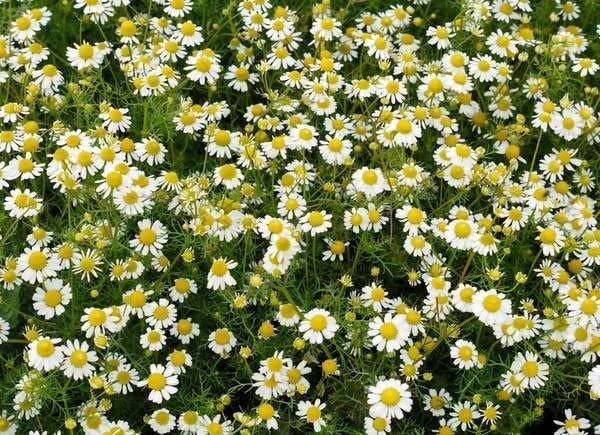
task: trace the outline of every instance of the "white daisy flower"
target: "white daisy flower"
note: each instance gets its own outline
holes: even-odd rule
[[[332,226],[331,219],[332,215],[323,210],[318,211],[312,211],[305,214],[300,220],[301,228],[303,232],[312,234],[310,236],[315,236],[317,234],[327,232]]]
[[[150,364],[150,372],[147,378],[138,382],[138,386],[142,387],[146,387],[151,390],[148,399],[149,400],[155,403],[161,403],[165,400],[169,400],[178,390],[177,386],[179,382],[177,377],[171,368],[158,364]]]
[[[386,352],[393,352],[400,349],[408,340],[410,334],[410,330],[404,318],[398,315],[392,315],[392,313],[386,313],[383,319],[380,317],[376,317],[369,322],[369,329],[368,334],[371,338],[372,344],[380,353],[384,348]]]
[[[490,326],[506,321],[511,312],[512,305],[510,299],[507,299],[504,294],[497,292],[494,288],[486,291],[481,290],[476,292],[473,298],[473,312],[479,319],[483,323]]]
[[[455,365],[462,369],[468,370],[479,365],[479,361],[478,359],[479,355],[477,350],[475,346],[472,342],[465,340],[460,339],[456,341],[450,348],[450,357]]]
[[[177,310],[174,305],[171,304],[168,299],[160,298],[158,302],[151,302],[144,304],[143,309],[146,323],[155,328],[167,328],[173,324],[177,317]]]
[[[80,343],[77,339],[73,341],[67,340],[63,348],[64,357],[61,368],[63,371],[66,377],[78,380],[90,377],[94,372],[94,367],[92,363],[99,361],[95,351],[90,351],[88,343],[84,341]]]
[[[137,223],[139,231],[135,239],[130,240],[129,244],[134,250],[142,255],[150,254],[154,256],[158,256],[161,255],[163,246],[167,243],[168,233],[163,224],[157,220],[152,222],[148,219],[143,219]]]
[[[322,410],[326,407],[326,403],[321,403],[320,399],[316,399],[314,403],[307,401],[300,401],[298,404],[298,409],[296,415],[300,417],[304,420],[313,425],[313,430],[316,432],[320,432],[322,428],[326,426],[325,421],[322,415]]]
[[[187,76],[189,79],[202,85],[207,84],[212,84],[216,82],[221,71],[220,58],[215,52],[208,48],[206,48],[197,52],[195,55],[189,56],[186,62],[187,66],[184,69],[188,71]]]
[[[327,311],[319,308],[315,308],[304,314],[303,319],[299,326],[299,331],[303,333],[303,338],[313,344],[319,344],[326,340],[332,339],[339,328],[336,319]]]
[[[353,184],[356,190],[364,194],[367,198],[371,198],[385,191],[390,190],[390,187],[386,178],[380,168],[371,169],[366,167],[363,167],[353,173],[352,178]]]
[[[208,274],[207,283],[207,288],[209,289],[222,290],[229,286],[234,286],[237,282],[229,272],[237,266],[237,262],[220,257],[213,260],[211,267]]]
[[[27,247],[19,257],[17,263],[16,271],[24,281],[33,284],[37,282],[41,283],[48,279],[56,276],[58,268],[58,260],[56,254],[52,252],[47,248],[31,248]]]
[[[146,332],[140,335],[139,343],[143,349],[147,349],[152,352],[156,352],[161,350],[166,344],[166,335],[162,329],[158,327],[153,328],[147,327]]]
[[[107,129],[109,133],[126,132],[128,131],[131,125],[131,116],[126,114],[130,111],[126,108],[119,108],[109,107],[106,111],[102,112],[99,116],[103,121],[102,126]]]
[[[518,353],[511,365],[511,372],[515,373],[521,380],[524,388],[537,389],[543,386],[548,378],[549,370],[549,366],[546,362],[539,361],[539,357],[537,354],[527,351],[523,356],[523,353]]]
[[[169,410],[165,408],[161,408],[154,411],[150,416],[148,423],[152,430],[157,433],[162,435],[165,434],[172,433],[176,426],[176,420],[175,416],[171,414]]]
[[[60,279],[48,279],[43,282],[43,287],[37,287],[33,296],[33,307],[37,314],[44,317],[46,319],[50,319],[56,316],[59,316],[65,312],[65,308],[70,302],[72,298],[72,291],[69,283],[65,283]]]
[[[59,367],[63,359],[63,346],[58,344],[61,342],[61,338],[52,338],[45,336],[40,336],[29,344],[27,354],[29,366],[43,372],[47,372]]]
[[[368,388],[368,397],[367,402],[369,406],[369,415],[374,418],[378,417],[402,419],[405,412],[411,412],[413,402],[411,393],[407,384],[395,379],[385,379],[377,382],[377,384]]]
[[[223,356],[229,353],[237,343],[236,337],[226,328],[219,328],[211,333],[209,336],[209,348],[214,352],[219,355]]]

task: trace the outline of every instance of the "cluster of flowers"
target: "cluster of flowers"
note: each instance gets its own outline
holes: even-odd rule
[[[111,419],[111,396],[129,394],[152,402],[143,422],[156,433],[227,434],[259,427],[276,431],[296,418],[318,432],[335,420],[335,410],[314,384],[342,377],[368,356],[382,362],[363,381],[361,426],[370,435],[392,433],[422,402],[423,425],[433,417],[435,434],[492,430],[502,424],[503,406],[547,385],[554,369],[559,377],[572,364],[585,369],[572,379],[592,399],[600,399],[600,285],[595,267],[600,266],[600,231],[597,227],[594,172],[585,158],[588,149],[600,146],[597,88],[584,85],[600,68],[589,51],[591,37],[576,25],[581,11],[576,1],[559,1],[547,22],[552,29],[546,42],[536,38],[530,0],[465,0],[460,19],[428,25],[421,15],[430,2],[421,0],[348,17],[325,2],[315,5],[309,22],[289,7],[272,5],[268,0],[245,0],[224,10],[236,34],[223,46],[193,18],[192,0],[148,0],[147,13],[136,13],[127,0],[77,0],[73,8],[106,39],[73,43],[62,53],[54,53],[39,40],[53,17],[48,7],[21,10],[0,39],[0,82],[12,90],[0,108],[0,192],[3,209],[0,278],[3,300],[18,291],[23,302],[2,305],[0,345],[23,351],[11,405],[0,414],[0,434],[16,434],[44,419],[43,411],[63,404],[45,397],[50,380],[66,378],[64,419],[68,430],[78,426],[87,434],[139,433],[138,422]],[[258,402],[234,413],[224,411],[236,389],[209,392],[222,395],[220,412],[169,406],[181,390],[195,391],[185,378],[201,358],[237,366]],[[77,122],[65,114],[105,70],[123,77],[121,102],[95,101],[90,120]],[[431,388],[439,373],[424,371],[432,359],[445,362],[446,375],[501,367],[482,394],[444,384]],[[556,434],[600,433],[600,426],[566,408]],[[554,68],[575,84],[575,96],[554,89],[543,73]],[[187,175],[172,162],[184,142],[200,163]],[[528,264],[510,278],[511,245],[532,249]],[[167,106],[168,135],[151,125],[153,101]],[[264,304],[270,309],[257,325],[227,320]],[[375,262],[368,251],[378,242],[399,247],[397,255]],[[316,282],[337,288],[329,300],[301,294]],[[407,284],[401,292],[387,267],[400,257]],[[251,331],[262,341],[285,337],[272,351],[255,351]],[[68,387],[82,384],[90,400],[73,402]],[[68,316],[67,336],[52,324]],[[234,312],[218,312],[222,298]],[[301,290],[291,288],[306,274],[308,278]],[[22,318],[29,319],[23,331],[13,328]],[[330,283],[324,282],[333,270],[342,272]],[[125,346],[124,336],[138,334]]]

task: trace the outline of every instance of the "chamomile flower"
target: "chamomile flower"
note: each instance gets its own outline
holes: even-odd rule
[[[278,412],[271,404],[267,402],[263,402],[257,407],[256,412],[258,419],[258,424],[264,422],[268,430],[274,429],[275,430],[279,429],[278,421],[277,420],[280,416]]]
[[[384,435],[391,432],[391,424],[390,426],[391,419],[383,417],[377,417],[373,418],[367,415],[364,420],[364,430],[367,435]]]
[[[178,390],[177,386],[179,382],[177,377],[171,368],[158,364],[151,364],[149,370],[149,374],[147,378],[138,382],[138,386],[143,387],[147,387],[150,391],[148,399],[149,400],[155,403],[161,403],[164,401],[168,401]]]
[[[224,76],[225,79],[228,80],[228,86],[239,92],[248,92],[249,87],[257,83],[258,79],[258,75],[250,71],[250,66],[245,64],[238,65],[240,66],[232,65],[230,66]]]
[[[173,301],[181,303],[185,301],[191,294],[197,293],[197,286],[196,282],[190,279],[186,278],[175,278],[173,285],[169,289],[169,296]]]
[[[226,164],[215,168],[213,176],[215,186],[216,185],[222,185],[228,189],[232,189],[237,188],[241,184],[244,179],[244,176],[241,170],[234,164]]]
[[[313,344],[319,344],[326,340],[332,339],[339,328],[336,320],[327,310],[315,308],[304,314],[303,319],[299,326],[299,330],[303,335],[304,339]]]
[[[133,387],[136,386],[139,380],[139,375],[137,370],[131,367],[130,363],[119,362],[117,368],[109,373],[108,380],[111,384],[112,387],[117,393],[125,395],[133,391]]]
[[[32,76],[35,80],[35,83],[40,86],[43,95],[48,96],[54,95],[58,92],[59,88],[64,82],[64,77],[60,70],[54,64],[46,64],[40,69],[33,71]]]
[[[337,19],[328,16],[324,16],[314,20],[310,32],[314,35],[315,39],[318,39],[328,41],[339,38],[343,33],[340,28],[341,24]]]
[[[454,32],[450,25],[446,23],[446,25],[434,27],[429,27],[426,32],[426,34],[430,39],[428,40],[428,44],[436,46],[437,49],[444,49],[449,47],[451,43],[451,40],[454,36]]]
[[[82,70],[88,68],[98,68],[103,60],[104,56],[97,45],[92,45],[84,41],[82,44],[75,44],[74,47],[68,47],[66,53],[67,58],[71,65],[79,70]]]
[[[490,34],[486,40],[486,44],[492,53],[498,56],[503,57],[512,57],[518,54],[517,42],[511,34],[498,29]]]
[[[43,287],[37,287],[33,296],[33,307],[38,315],[42,316],[46,319],[50,319],[56,316],[59,316],[65,312],[65,308],[70,302],[72,298],[72,291],[69,283],[65,283],[60,279],[50,279],[43,281]]]
[[[191,318],[180,318],[177,322],[173,324],[170,330],[170,334],[175,337],[183,344],[188,344],[193,338],[197,337],[200,333],[200,329],[198,323],[192,322]]]
[[[198,433],[203,435],[205,434],[210,435],[214,434],[229,435],[233,433],[233,429],[231,421],[227,420],[221,421],[221,415],[217,415],[212,418],[208,416],[204,415],[200,417],[200,427]]]
[[[286,326],[293,326],[297,324],[300,320],[300,311],[295,305],[288,303],[279,306],[278,312],[275,318],[281,325]]]
[[[103,308],[89,307],[84,309],[84,314],[82,315],[80,320],[82,324],[81,328],[84,333],[85,331],[86,338],[90,338],[93,336],[103,335],[107,332],[115,332],[117,329],[117,323],[118,319],[111,308]]]
[[[155,327],[153,328],[147,327],[146,332],[141,335],[139,341],[141,347],[151,352],[156,352],[162,350],[166,344],[166,335],[163,330],[159,327]]]
[[[520,353],[516,356],[511,365],[511,371],[517,375],[521,380],[523,388],[536,389],[542,387],[548,378],[549,370],[549,366],[546,362],[539,361],[539,356],[536,354],[528,351],[524,354]]]
[[[504,294],[498,292],[494,289],[485,291],[481,290],[476,292],[473,297],[473,304],[472,306],[473,312],[479,319],[483,323],[487,325],[493,325],[505,321],[510,314],[512,305],[510,300],[506,298]]]
[[[102,126],[107,129],[108,133],[127,132],[131,125],[131,116],[126,114],[130,111],[126,108],[117,108],[109,107],[99,115],[103,122]]]
[[[56,276],[58,268],[58,261],[55,253],[51,252],[48,248],[31,248],[27,247],[19,257],[16,267],[16,271],[24,281],[33,284],[37,282],[41,283],[48,279]]]
[[[474,344],[466,340],[457,340],[454,344],[450,349],[450,357],[453,359],[453,363],[461,369],[471,369],[479,364],[478,357],[478,353],[476,348]]]
[[[166,244],[168,238],[166,228],[161,222],[157,220],[153,222],[148,219],[143,219],[137,223],[139,231],[136,237],[128,243],[136,251],[142,255],[152,254],[153,256],[157,256],[161,255],[163,246]]]
[[[84,341],[80,343],[79,340],[67,340],[63,348],[64,357],[61,368],[63,371],[66,377],[76,380],[88,378],[93,374],[94,370],[93,363],[99,360],[95,352],[90,350],[87,342]]]
[[[311,211],[305,214],[300,220],[302,230],[306,233],[310,233],[311,236],[315,236],[317,234],[327,232],[332,225],[331,220],[332,215],[323,210],[318,211]]]
[[[365,230],[369,227],[369,217],[366,209],[362,208],[353,208],[350,210],[346,210],[344,213],[344,227],[348,230],[350,230],[354,233],[358,233]]]
[[[579,418],[573,413],[571,409],[567,408],[564,412],[565,418],[564,420],[553,420],[554,424],[558,425],[560,427],[554,433],[554,435],[561,435],[565,434],[570,435],[580,435],[588,433],[585,430],[591,427],[590,421],[585,418]]]
[[[158,302],[151,302],[144,304],[143,309],[146,323],[151,326],[157,328],[167,328],[175,322],[177,315],[177,310],[166,298],[160,298]]]
[[[341,165],[347,162],[352,150],[352,145],[350,141],[341,137],[337,136],[332,137],[328,135],[325,139],[320,141],[319,151],[324,160],[329,164],[334,165]]]
[[[325,239],[328,245],[328,249],[323,252],[323,258],[322,256],[323,261],[329,261],[327,260],[333,261],[337,260],[342,261],[344,253],[346,249],[350,242],[346,242],[339,240],[335,240]]]
[[[368,334],[371,338],[373,346],[379,351],[393,352],[400,349],[408,340],[410,332],[410,328],[408,328],[403,317],[386,313],[383,319],[379,317],[374,318],[369,324],[369,329]]]
[[[4,198],[4,208],[11,217],[19,219],[36,216],[42,210],[42,201],[38,196],[36,192],[30,191],[30,189],[21,190],[20,188],[16,188],[10,191],[9,195]]]
[[[560,113],[553,117],[552,121],[550,123],[550,128],[560,137],[568,141],[574,140],[581,135],[585,124],[578,113],[572,109],[565,109]]]
[[[167,408],[161,408],[154,411],[150,416],[148,423],[151,428],[155,432],[159,434],[166,434],[170,433],[175,429],[176,425],[176,418]]]
[[[61,339],[59,338],[51,338],[47,336],[40,336],[28,345],[28,353],[27,351],[28,362],[31,367],[44,372],[50,371],[60,366],[63,359],[64,347],[60,345]]]
[[[216,53],[209,48],[206,48],[189,57],[186,61],[187,65],[184,70],[188,71],[187,76],[189,79],[202,85],[215,83],[221,71],[220,58]]]
[[[322,428],[326,426],[325,420],[323,419],[322,410],[326,407],[326,403],[321,403],[320,399],[316,399],[314,403],[307,401],[300,401],[298,404],[298,409],[296,415],[300,417],[307,422],[312,425],[315,432],[320,432]]]
[[[431,412],[432,415],[436,417],[444,416],[446,413],[446,409],[451,405],[452,399],[451,394],[442,387],[439,391],[434,389],[429,389],[428,394],[424,396],[423,402],[425,410]]]
[[[89,282],[93,276],[93,278],[97,278],[100,267],[103,263],[101,259],[101,254],[95,250],[89,249],[85,251],[77,251],[73,257],[73,271],[79,274]]]
[[[464,431],[471,428],[476,424],[476,420],[480,418],[481,415],[476,404],[472,404],[468,401],[463,402],[459,402],[453,405],[450,415],[451,417],[447,423],[451,428],[455,429],[459,428]]]
[[[582,77],[589,75],[594,75],[600,68],[598,64],[595,59],[589,58],[575,58],[572,67],[572,71],[578,73]]]
[[[207,289],[222,290],[229,286],[234,286],[237,282],[229,272],[237,266],[237,262],[220,257],[221,258],[214,259],[208,273]]]
[[[135,157],[139,160],[148,164],[152,166],[163,163],[166,155],[166,149],[162,143],[157,140],[153,138],[144,138],[139,142],[135,144]]]
[[[356,190],[364,194],[367,198],[371,198],[391,188],[388,183],[380,168],[371,169],[364,166],[362,169],[356,170],[352,176],[353,184]]]
[[[411,393],[407,384],[395,379],[385,379],[378,381],[375,385],[368,387],[368,395],[367,402],[369,406],[369,415],[374,418],[378,417],[402,419],[405,412],[409,413],[412,408],[413,402]]]
[[[214,352],[219,355],[223,356],[229,353],[237,343],[236,337],[226,328],[220,328],[210,333],[209,338],[209,348]]]
[[[538,235],[537,240],[539,240],[542,250],[543,254],[546,256],[551,256],[555,255],[563,248],[564,244],[564,236],[561,231],[557,228],[550,226],[545,227],[537,227]]]
[[[381,285],[377,284],[373,282],[371,285],[365,286],[361,289],[360,300],[363,301],[363,305],[367,307],[372,307],[374,311],[378,312],[382,312],[388,301],[387,297],[388,293],[386,289]]]
[[[477,230],[476,224],[469,219],[457,219],[450,222],[444,234],[444,238],[454,249],[467,250],[471,249],[475,241]]]

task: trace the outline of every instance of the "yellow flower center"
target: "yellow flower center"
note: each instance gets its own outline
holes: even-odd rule
[[[382,402],[387,406],[394,406],[398,404],[401,398],[400,392],[395,388],[391,387],[387,387],[381,392],[380,397]]]
[[[262,403],[257,409],[257,413],[260,418],[265,421],[270,419],[274,416],[275,412],[273,406],[267,403]]]
[[[464,361],[467,361],[471,359],[473,355],[472,349],[468,346],[463,346],[458,349],[458,354],[460,359]]]
[[[309,213],[308,220],[309,224],[314,227],[317,227],[323,224],[325,220],[322,214],[322,213],[315,211]]]
[[[380,326],[379,331],[380,335],[385,339],[387,340],[391,340],[395,338],[398,334],[398,330],[396,326],[391,322],[385,322]]]
[[[405,118],[401,118],[397,123],[396,126],[396,130],[402,134],[408,134],[412,132],[413,127],[411,121]]]
[[[41,251],[37,250],[31,252],[28,259],[28,263],[29,267],[35,271],[39,271],[46,267],[47,263],[47,258],[45,253]]]
[[[55,351],[55,347],[51,340],[47,339],[42,339],[37,342],[36,346],[36,350],[37,354],[43,358],[47,358],[53,355]]]
[[[214,260],[211,269],[212,274],[219,277],[222,277],[226,275],[228,271],[227,265],[225,260],[219,259],[218,260]]]
[[[230,339],[230,333],[225,329],[217,329],[215,333],[215,342],[220,345],[224,345],[229,343]]]
[[[94,53],[94,47],[87,43],[83,43],[79,48],[78,51],[80,58],[84,60],[88,60],[92,58]]]
[[[82,367],[87,363],[88,359],[87,354],[85,351],[77,349],[73,351],[70,357],[70,361],[72,365],[78,368]]]
[[[310,323],[311,328],[316,331],[319,332],[323,331],[327,326],[327,319],[324,315],[320,314],[316,314],[311,318]]]
[[[106,313],[102,309],[98,308],[94,308],[89,312],[88,316],[90,324],[95,327],[102,325],[106,321],[107,317]]]
[[[550,228],[545,228],[540,231],[540,241],[545,244],[551,244],[555,242],[557,237],[557,235],[554,229]]]
[[[485,310],[489,312],[497,312],[501,307],[502,300],[498,296],[494,294],[490,294],[485,297],[482,304]]]
[[[146,228],[141,230],[139,234],[139,238],[140,242],[144,245],[151,245],[156,241],[157,237],[156,233],[153,229],[149,228]]]
[[[520,371],[524,374],[523,375],[529,378],[537,376],[539,369],[538,363],[535,361],[526,361],[523,365]]]
[[[371,185],[375,185],[378,181],[378,177],[377,172],[371,169],[368,169],[364,171],[362,175],[362,179],[365,184]]]
[[[164,389],[167,384],[167,380],[165,376],[161,373],[152,373],[148,376],[147,380],[147,384],[149,388],[155,391],[159,391],[163,389]]]
[[[471,233],[472,232],[471,225],[466,222],[458,222],[455,226],[454,231],[455,235],[460,238],[467,238]]]
[[[56,289],[50,289],[52,290],[47,290],[44,295],[44,301],[47,306],[51,308],[53,308],[57,306],[61,303],[62,299],[62,295],[60,291]]]
[[[310,406],[306,411],[306,415],[307,421],[311,423],[316,421],[320,419],[321,415],[321,410],[316,406]]]

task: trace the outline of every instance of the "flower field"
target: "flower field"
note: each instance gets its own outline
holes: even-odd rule
[[[600,10],[596,0],[349,0],[38,0],[0,0],[0,434],[297,434],[317,432],[325,434],[600,434],[600,235],[596,186],[600,170]]]

